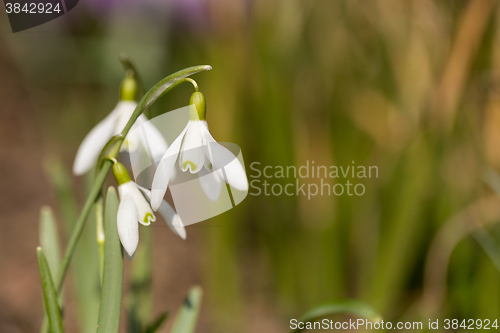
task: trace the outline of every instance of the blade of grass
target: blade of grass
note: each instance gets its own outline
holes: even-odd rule
[[[42,284],[44,296],[45,303],[45,307],[47,312],[50,329],[52,333],[62,333],[63,331],[60,309],[59,308],[56,289],[54,285],[47,260],[45,256],[41,247],[37,247],[37,255]]]
[[[104,245],[104,254],[103,277],[97,332],[108,333],[118,332],[119,328],[119,324],[122,295],[123,271],[123,259],[122,250],[117,229],[117,216],[119,201],[116,191],[113,187],[109,187],[106,197],[104,227],[106,241]]]
[[[187,296],[176,317],[171,333],[193,333],[195,330],[198,316],[201,304],[203,291],[200,287],[194,285],[188,292]]]
[[[349,314],[365,318],[371,321],[380,321],[382,317],[380,315],[373,307],[359,300],[346,300],[344,301],[332,302],[321,305],[314,308],[309,311],[298,319],[299,322],[311,322],[329,316],[337,314]],[[304,330],[298,328],[290,332],[300,332]]]

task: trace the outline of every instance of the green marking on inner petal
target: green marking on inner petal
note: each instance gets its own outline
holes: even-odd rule
[[[187,160],[188,161],[183,162],[183,170],[187,170],[187,166],[189,165],[191,166],[191,170],[196,170],[197,166],[196,164],[191,161]]]
[[[145,214],[143,221],[145,223],[150,223],[149,220],[149,218],[154,219],[154,216],[152,214],[148,212],[148,213]]]

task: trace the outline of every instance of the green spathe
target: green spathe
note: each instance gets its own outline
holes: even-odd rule
[[[127,183],[131,181],[131,179],[127,170],[124,166],[124,165],[118,162],[113,164],[113,173],[116,180],[119,186],[123,184]]]
[[[196,92],[191,95],[190,101],[190,105],[194,105],[194,109],[192,106],[190,109],[190,120],[205,120],[206,118],[206,104],[204,95],[200,92]]]
[[[123,101],[136,101],[137,98],[138,86],[137,80],[133,77],[133,75],[127,73],[127,75],[123,80],[121,84],[120,91],[120,99]]]

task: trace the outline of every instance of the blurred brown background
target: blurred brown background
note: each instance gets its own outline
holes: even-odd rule
[[[493,319],[500,313],[499,248],[500,201],[495,194],[500,179],[495,171],[500,167],[500,109],[498,90],[500,55],[499,13],[496,0],[445,1],[417,0],[330,1],[322,0],[228,0],[112,1],[84,0],[64,17],[24,32],[12,34],[3,10],[0,14],[0,228],[0,332],[36,332],[42,319],[42,295],[35,252],[38,241],[38,218],[41,205],[50,205],[57,213],[62,243],[76,211],[80,210],[88,181],[65,176],[70,169],[77,147],[87,132],[114,108],[123,71],[116,57],[125,51],[136,63],[148,88],[168,74],[192,65],[209,64],[214,70],[194,76],[208,100],[207,118],[214,138],[240,145],[248,168],[254,160],[264,165],[300,166],[314,160],[317,165],[378,165],[379,178],[363,180],[367,192],[362,196],[252,196],[225,214],[187,228],[187,242],[176,238],[162,222],[153,228],[153,309],[145,311],[154,316],[166,310],[174,314],[191,284],[200,284],[206,291],[197,332],[288,332],[289,321],[320,302],[349,298],[362,299],[380,311],[385,320],[424,320],[428,318]],[[98,291],[93,224],[89,222],[76,260],[94,268],[81,272],[72,267],[67,290],[66,323],[69,332],[92,331],[91,321],[80,318],[82,304],[91,309]],[[151,110],[154,115],[186,105],[192,88],[182,85],[160,100]],[[67,193],[57,194],[57,179],[77,190],[76,204]],[[271,179],[273,183],[285,184],[296,179]],[[122,328],[126,331],[126,300]],[[132,263],[126,262],[128,282]],[[172,319],[161,332],[168,332]]]

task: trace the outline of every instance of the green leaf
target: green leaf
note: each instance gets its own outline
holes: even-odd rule
[[[37,255],[42,284],[45,303],[45,307],[48,315],[50,329],[52,333],[56,333],[63,332],[63,328],[62,324],[61,315],[58,303],[57,293],[54,285],[47,260],[41,247],[37,247]]]
[[[171,333],[192,333],[195,331],[198,315],[200,309],[203,291],[200,287],[194,285],[189,291],[187,296],[176,317]]]
[[[40,240],[40,246],[44,249],[44,253],[48,263],[51,274],[54,275],[56,274],[61,260],[60,251],[59,240],[57,228],[54,216],[51,208],[47,206],[41,207],[40,218],[39,234]]]
[[[145,328],[144,333],[155,333],[161,326],[164,323],[168,316],[168,313],[166,312],[162,314],[156,319],[156,320]]]
[[[107,193],[104,214],[104,225],[105,237],[104,254],[103,277],[97,332],[106,333],[118,332],[122,294],[123,272],[123,256],[117,228],[117,216],[119,201],[116,191],[113,187],[109,187]]]
[[[103,199],[101,195],[95,202],[95,209],[96,231],[96,237],[98,246],[99,258],[100,279],[102,284],[103,273],[104,257],[104,247],[105,241],[104,226],[104,222]]]
[[[59,239],[55,219],[51,208],[45,205],[41,210],[40,215],[39,236],[40,240],[40,244],[44,251],[51,274],[54,277],[57,272],[61,261]],[[49,327],[47,313],[44,313],[44,316],[42,326],[42,332],[47,332]],[[62,293],[59,297],[59,306],[62,307],[63,302]]]
[[[94,225],[90,224],[82,233],[77,246],[70,238],[68,248],[74,248],[74,252],[73,263],[71,269],[73,272],[73,278],[70,284],[75,294],[77,313],[77,319],[79,326],[79,332],[84,333],[95,332],[98,314],[96,310],[99,306],[100,296],[99,265],[97,264],[98,256],[95,244],[95,236]],[[64,165],[59,158],[53,157],[45,160],[44,167],[46,177],[48,182],[55,192],[58,206],[62,219],[63,235],[67,239],[72,237],[71,230],[75,225],[78,215],[77,202],[69,171]],[[57,269],[57,274],[52,271],[55,285],[60,290],[62,283],[60,276],[61,272],[63,276],[68,268],[68,251],[66,251],[65,259],[61,260],[61,270]],[[44,333],[48,333],[48,321],[46,315],[40,332]],[[59,297],[61,310],[62,308],[62,294],[60,293]],[[48,260],[49,255],[45,246],[42,244]],[[87,175],[86,181],[92,175]],[[79,225],[82,221],[80,218]]]
[[[143,228],[141,231],[141,240],[131,264],[130,281],[131,287],[127,297],[129,321],[129,333],[137,333],[141,332],[145,326],[151,319],[153,304],[152,281],[152,228]]]
[[[314,308],[309,311],[298,319],[299,322],[312,322],[322,318],[337,314],[349,314],[368,319],[368,320],[376,322],[381,320],[380,314],[371,306],[359,300],[343,300],[345,301],[332,302],[321,305]],[[298,328],[290,332],[300,332],[304,330]]]

